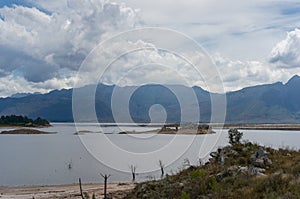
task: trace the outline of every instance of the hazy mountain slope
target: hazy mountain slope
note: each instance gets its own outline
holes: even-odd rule
[[[192,119],[187,113],[191,113],[197,109],[197,103],[192,103],[190,92],[194,91],[200,105],[200,120],[207,123],[210,119],[211,106],[210,93],[199,87],[190,88],[178,85],[167,86],[157,85],[146,85],[139,87],[123,87],[109,86],[100,84],[97,88],[96,97],[96,113],[100,122],[114,122],[111,106],[111,97],[116,87],[119,92],[118,99],[114,102],[128,109],[128,106],[123,100],[122,94],[127,94],[133,92],[129,102],[129,112],[134,122],[150,122],[149,110],[153,105],[158,104],[162,105],[166,114],[166,118],[168,122],[176,122],[181,121],[181,116],[188,121]],[[300,122],[300,76],[293,76],[286,84],[278,83],[257,86],[245,88],[241,90],[227,93],[227,108],[226,123],[296,123]],[[9,97],[0,99],[0,115],[8,115],[12,114],[25,115],[34,118],[39,116],[47,119],[51,121],[72,121],[72,89],[64,89],[60,91],[56,90],[46,94],[34,94],[18,98],[13,98]],[[122,122],[128,122],[127,116],[122,117],[122,111],[114,113],[120,116],[117,121]],[[158,110],[157,115],[163,114],[163,110]],[[80,89],[90,89],[88,86]],[[85,121],[89,121],[88,117]],[[219,94],[212,94],[217,96]]]
[[[292,123],[300,121],[300,76],[293,76],[285,85],[279,82],[273,84],[257,86],[246,88],[235,92],[227,93],[227,122],[232,123],[236,122],[240,122],[267,123]]]

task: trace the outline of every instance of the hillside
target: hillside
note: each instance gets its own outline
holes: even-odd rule
[[[300,76],[294,76],[285,84],[278,82],[273,84],[257,86],[246,88],[235,92],[227,93],[227,117],[226,119],[228,123],[296,123],[300,122]]]
[[[212,157],[209,162],[204,165],[195,166],[191,166],[172,176],[165,176],[162,180],[144,182],[137,185],[134,190],[125,197],[129,199],[148,198],[171,198],[178,199],[207,198],[230,198],[234,199],[242,198],[246,199],[259,198],[300,198],[300,152],[283,149],[276,150],[271,148],[267,148],[247,142],[242,144],[237,144],[218,149],[218,151],[211,154]]]
[[[226,123],[300,123],[300,76],[294,76],[285,84],[279,82],[272,84],[262,85],[245,88],[241,90],[227,93],[227,108]],[[190,88],[184,86],[176,85],[169,86],[172,90],[176,90],[177,94],[181,96],[183,101],[189,105],[180,107],[180,103],[174,93],[162,85],[146,85],[139,87],[118,87],[99,84],[97,88],[96,97],[96,111],[99,122],[114,122],[111,107],[111,96],[116,87],[126,94],[132,90],[136,89],[131,98],[129,104],[129,111],[131,116],[135,122],[150,122],[149,109],[152,105],[160,104],[164,107],[167,114],[167,122],[177,122],[181,121],[181,108],[188,112],[197,108],[195,104],[188,103],[190,99],[186,93]],[[72,108],[72,89],[65,89],[61,90],[55,90],[45,94],[34,94],[17,97],[0,98],[0,115],[26,115],[31,118],[42,117],[51,121],[68,122],[73,121]],[[200,122],[209,122],[211,114],[211,106],[210,93],[197,86],[193,88],[199,102],[201,111]],[[130,122],[125,118],[121,118],[121,122]],[[90,89],[88,86],[80,89]],[[187,115],[186,122],[190,119]],[[90,121],[87,117],[85,121]],[[211,94],[217,96],[219,94]]]

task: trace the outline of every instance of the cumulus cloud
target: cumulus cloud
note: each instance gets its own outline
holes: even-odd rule
[[[217,73],[216,68],[208,55],[202,50],[191,40],[184,37],[178,33],[160,29],[145,29],[131,32],[103,43],[94,50],[85,61],[80,72],[78,84],[80,86],[87,84],[94,84],[100,81],[107,84],[116,84],[122,86],[142,85],[151,83],[170,84],[182,84],[190,86],[198,85],[210,91],[216,90],[221,91],[222,87],[216,80]],[[157,38],[155,34],[159,35]]]
[[[171,84],[195,85],[195,81],[199,79],[200,77],[196,70],[184,60],[171,52],[162,51],[152,44],[138,39],[138,36],[132,36],[138,40],[136,41],[131,41],[121,38],[116,41],[105,44],[94,49],[93,53],[89,55],[81,69],[77,85],[95,84],[99,81],[106,84],[114,84],[122,86],[142,85],[150,83]],[[104,48],[106,52],[102,52]],[[113,62],[107,61],[109,60],[113,60]],[[119,58],[118,55],[122,55]]]
[[[125,50],[127,46],[153,48],[135,52],[122,56],[110,66],[101,79],[103,83],[124,85],[138,85],[149,83],[184,84],[189,86],[198,85],[210,91],[211,85],[207,85],[207,77],[212,75],[209,70],[196,71],[186,62],[173,54],[160,51],[149,41],[126,41],[118,42],[111,46],[112,54],[96,54],[91,67],[86,70],[80,80],[76,75],[79,66],[93,48],[113,35],[137,27],[143,26],[138,10],[127,6],[122,3],[114,3],[104,0],[55,0],[51,1],[37,0],[26,0],[32,7],[18,5],[0,8],[0,96],[11,95],[16,92],[45,92],[53,89],[70,88],[74,82],[82,81],[83,85],[97,82],[99,77],[95,71],[97,67],[103,67],[104,60]],[[268,7],[269,3],[256,0],[252,2],[220,3],[216,1],[180,1],[175,4],[170,1],[153,3],[132,1],[127,2],[142,8],[143,18],[151,25],[157,24],[183,31],[199,41],[204,41],[207,46],[214,46],[213,52],[220,51],[225,54],[213,56],[226,90],[235,90],[243,87],[277,81],[286,81],[291,75],[299,73],[295,69],[300,64],[300,54],[297,50],[300,46],[300,30],[297,29],[288,33],[287,38],[275,46],[272,51],[270,61],[272,65],[259,59],[269,52],[271,44],[278,40],[278,29],[274,28],[282,25],[282,21],[289,23],[289,19],[275,20],[276,8],[267,13],[263,11]],[[168,45],[173,45],[182,50],[183,54],[193,60],[194,53],[183,51],[187,47],[179,41],[175,40]],[[163,42],[168,42],[170,38],[159,35],[153,35],[154,39],[158,38]],[[263,49],[263,53],[258,53],[255,49]],[[273,25],[269,21],[274,21],[273,28],[265,28]],[[188,15],[179,11],[188,10]],[[212,10],[219,14],[211,15]],[[199,61],[200,66],[204,65]],[[255,56],[260,58],[251,58]]]
[[[224,57],[219,54],[215,54],[213,57],[219,70],[224,83],[225,90],[229,91],[236,90],[246,87],[251,86],[262,84],[272,83],[280,81],[285,82],[295,74],[297,74],[297,71],[293,70],[286,71],[285,69],[274,67],[267,63],[256,61],[250,61],[232,60],[228,58]]]
[[[156,26],[157,25],[172,28],[178,30],[187,34],[195,39],[207,48],[211,53],[219,52],[224,55],[233,59],[256,60],[262,61],[268,56],[271,47],[281,39],[284,34],[284,32],[300,26],[299,14],[295,8],[299,7],[299,1],[295,0],[282,1],[258,0],[249,1],[229,0],[220,1],[216,0],[176,0],[176,2],[169,0],[158,0],[146,1],[126,0],[127,4],[133,7],[142,8],[141,16],[148,24]],[[288,15],[284,14],[288,10],[294,11],[295,15]],[[121,2],[124,0],[115,0]]]
[[[81,63],[89,52],[94,47],[102,40],[118,32],[133,28],[140,22],[136,11],[122,4],[118,4],[107,2],[103,2],[96,0],[82,1],[61,0],[63,1],[52,1],[48,4],[43,1],[34,2],[38,7],[25,7],[20,5],[16,5],[12,7],[4,7],[0,9],[0,46],[1,58],[0,62],[1,74],[16,74],[25,78],[25,80],[32,82],[43,82],[55,78],[60,78],[60,70],[65,68],[71,71],[77,70]],[[54,5],[59,5],[56,10]]]
[[[33,82],[27,81],[24,77],[20,76],[15,76],[12,74],[11,74],[4,76],[0,77],[0,97],[6,97],[16,93],[32,93],[36,92],[45,93],[56,88],[71,88],[76,80],[75,77],[65,78],[67,77],[54,78],[41,82]]]
[[[300,30],[298,29],[294,29],[296,30],[287,33],[287,37],[276,45],[272,50],[271,54],[270,55],[270,63],[276,64],[278,67],[287,68],[299,68],[300,66],[300,50],[299,52],[300,46]]]

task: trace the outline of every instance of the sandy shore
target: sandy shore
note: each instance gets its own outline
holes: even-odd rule
[[[29,134],[56,134],[56,132],[50,132],[38,131],[40,130],[25,128],[27,129],[22,128],[21,129],[17,129],[5,131],[0,132],[0,136],[2,133],[3,135],[6,134],[17,135],[24,134],[28,135]]]
[[[32,199],[33,197],[36,199],[55,199],[53,198],[60,199],[64,198],[77,199],[81,199],[79,188],[79,185],[64,185],[42,186],[8,187],[0,187],[0,199]],[[123,198],[127,192],[131,190],[135,187],[135,183],[109,183],[107,189],[107,193],[115,199]],[[94,193],[97,198],[103,198],[103,192],[104,184],[83,184],[82,186],[83,192],[89,193],[90,199]]]
[[[45,126],[20,126],[6,125],[0,125],[0,129],[25,129],[23,128],[27,129],[27,128],[29,129],[34,128],[41,129],[50,127],[53,125]]]

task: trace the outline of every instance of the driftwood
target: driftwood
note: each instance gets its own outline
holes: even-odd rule
[[[131,165],[130,167],[132,175],[132,179],[133,183],[135,180],[136,172],[135,174],[136,170],[136,166],[135,165]]]
[[[159,164],[161,171],[161,179],[164,175],[164,165],[162,161],[163,160],[159,160]]]
[[[82,189],[81,178],[79,178],[79,181],[80,193],[81,198],[84,199],[84,197]]]

